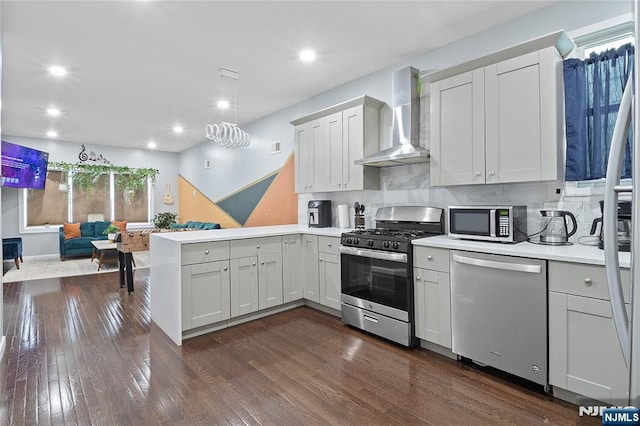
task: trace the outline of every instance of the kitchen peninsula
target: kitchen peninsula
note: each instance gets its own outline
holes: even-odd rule
[[[152,233],[150,242],[151,318],[178,346],[185,339],[300,306],[306,303],[339,316],[340,283],[339,278],[339,263],[326,264],[325,268],[333,268],[330,273],[317,274],[314,280],[305,275],[307,270],[318,270],[318,261],[328,254],[337,256],[341,228],[311,228],[300,225],[271,226],[170,233]]]

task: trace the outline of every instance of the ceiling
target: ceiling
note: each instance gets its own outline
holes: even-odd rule
[[[2,19],[2,134],[43,139],[50,128],[60,133],[56,139],[80,143],[145,148],[150,140],[155,141],[158,150],[178,152],[205,141],[204,128],[208,122],[234,121],[233,108],[224,115],[214,106],[219,97],[237,93],[237,123],[241,126],[357,78],[546,6],[556,1],[294,1],[160,1],[122,0],[46,1],[4,0],[0,3]],[[318,57],[314,63],[302,63],[297,56],[302,48],[315,48]],[[67,66],[68,74],[61,78],[48,74],[49,65]],[[220,67],[239,72],[240,80],[219,77]],[[63,113],[57,117],[47,116],[46,109],[59,108]],[[176,123],[184,127],[182,135],[171,132]]]

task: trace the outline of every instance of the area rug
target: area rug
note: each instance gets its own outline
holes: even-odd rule
[[[99,272],[97,259],[84,258],[70,259],[62,261],[57,257],[37,258],[38,257],[30,258],[26,257],[20,265],[19,271],[14,264],[4,275],[2,279],[3,283],[62,277],[105,273],[118,271],[118,265],[110,263],[103,264]],[[134,253],[135,269],[149,268],[149,251]]]

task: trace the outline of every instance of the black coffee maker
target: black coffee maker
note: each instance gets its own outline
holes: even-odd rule
[[[618,201],[618,208],[617,229],[618,251],[620,252],[629,252],[631,245],[631,201]],[[598,245],[600,249],[604,248],[603,234],[602,230],[603,216],[596,218],[592,223],[590,235],[596,235],[598,224],[600,224],[599,240]],[[603,213],[604,200],[599,201],[601,213]]]

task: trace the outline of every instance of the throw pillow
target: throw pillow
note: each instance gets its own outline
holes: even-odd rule
[[[68,223],[64,222],[63,225],[63,230],[65,238],[65,240],[74,238],[78,238],[81,237],[80,224],[81,223]]]
[[[115,220],[111,222],[112,225],[117,226],[120,230],[122,232],[126,231],[126,228],[128,221],[115,221]]]

